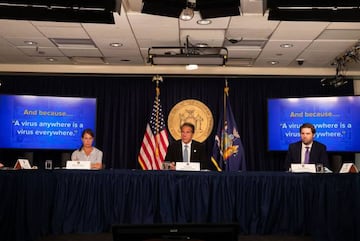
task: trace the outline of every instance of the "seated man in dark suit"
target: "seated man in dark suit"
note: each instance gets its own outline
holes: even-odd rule
[[[300,128],[301,141],[296,142],[289,145],[288,151],[285,162],[285,170],[289,170],[291,163],[314,164],[323,164],[323,166],[329,168],[328,160],[328,156],[326,150],[326,146],[320,142],[314,141],[315,132],[316,132],[314,125],[308,123],[304,123]]]
[[[175,162],[183,162],[181,161],[190,162],[195,161],[200,162],[200,168],[205,170],[208,166],[208,163],[204,145],[192,139],[195,131],[195,126],[190,123],[185,123],[181,125],[181,139],[171,143],[168,148],[166,156],[164,161],[170,162],[170,169],[175,169]],[[186,153],[188,154],[184,154],[184,150]]]

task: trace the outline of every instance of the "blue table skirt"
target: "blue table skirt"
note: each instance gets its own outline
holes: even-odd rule
[[[0,241],[31,241],[48,234],[79,233],[89,233],[109,231],[113,224],[191,223],[238,223],[241,234],[271,234],[312,235],[315,240],[340,241],[360,240],[360,174],[298,174],[274,172],[232,172],[228,173],[122,170],[84,171],[66,170],[24,170],[16,171],[0,171]]]

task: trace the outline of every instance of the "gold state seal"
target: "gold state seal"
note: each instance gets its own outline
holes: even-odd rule
[[[175,105],[171,110],[168,117],[168,125],[169,131],[173,138],[177,140],[181,138],[181,132],[180,128],[183,123],[188,122],[194,124],[195,128],[193,139],[197,141],[202,142],[206,140],[212,131],[213,125],[213,117],[211,112],[209,108],[205,104],[200,101],[193,99],[188,99],[180,102]]]

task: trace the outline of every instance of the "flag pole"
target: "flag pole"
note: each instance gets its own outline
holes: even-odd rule
[[[222,143],[221,147],[223,155],[223,158],[222,158],[225,168],[224,168],[226,171],[226,166],[227,162],[225,156],[224,157],[225,151],[228,145],[226,136],[227,120],[227,98],[229,89],[228,85],[228,81],[226,77],[225,79],[225,83],[223,99],[223,116],[224,114],[223,119],[224,120],[222,130],[222,138],[221,136]]]
[[[223,100],[224,107],[224,111],[223,115],[224,113],[223,119],[224,117],[224,126],[223,126],[225,130],[225,126],[227,123],[226,115],[227,113],[226,114],[227,98],[226,98],[228,95],[229,88],[228,85],[228,81],[226,77],[225,79],[224,95],[224,102]]]
[[[156,102],[156,123],[155,121],[156,129],[156,133],[160,132],[159,131],[159,98],[160,92],[159,83],[163,81],[163,78],[161,76],[157,75],[155,75],[154,77],[153,75],[152,81],[156,83],[156,98],[155,96]]]
[[[154,77],[153,75],[152,81],[156,83],[156,94],[155,98],[156,102],[156,112],[155,127],[156,131],[155,140],[155,155],[157,159],[159,156],[159,149],[160,137],[161,136],[157,135],[160,131],[159,110],[159,98],[160,92],[159,83],[163,81],[163,78],[159,75],[155,75]]]

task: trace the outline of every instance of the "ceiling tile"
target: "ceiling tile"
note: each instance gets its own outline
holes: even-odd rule
[[[277,40],[312,40],[319,36],[322,31],[327,27],[328,23],[324,22],[292,22],[284,21],[279,24],[279,25],[277,29],[273,34],[270,39]]]
[[[24,53],[29,56],[54,56],[52,57],[59,56],[63,56],[63,55],[57,48],[39,47],[18,47],[18,49]]]
[[[38,28],[41,33],[48,38],[79,38],[77,39],[86,38],[84,39],[89,38],[89,37],[85,30],[80,26],[61,27],[55,26],[40,26]]]
[[[326,29],[321,33],[317,39],[340,40],[352,40],[356,41],[360,39],[360,30],[358,29]]]

